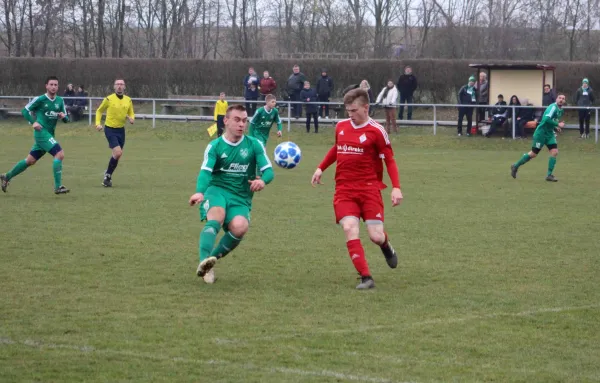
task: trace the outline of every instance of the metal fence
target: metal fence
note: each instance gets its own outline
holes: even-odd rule
[[[195,106],[210,109],[218,99],[214,98],[132,98],[132,102],[151,104],[152,108],[151,113],[136,113],[136,117],[152,120],[152,127],[155,128],[157,120],[211,121],[213,121],[213,115],[204,115],[166,114],[163,109],[162,113],[157,113],[157,106],[169,105],[183,107]],[[487,110],[494,108],[494,105],[484,105],[474,104],[470,105],[452,104],[411,104],[394,104],[396,108],[401,107],[424,108],[432,110],[432,120],[395,120],[402,125],[433,126],[433,135],[436,135],[438,126],[457,126],[457,120],[438,120],[438,112],[444,108],[473,108],[472,113],[477,116],[478,109],[483,108]],[[343,103],[339,102],[303,102],[284,100],[277,100],[277,106],[287,108],[287,116],[280,115],[282,121],[287,122],[287,130],[290,131],[293,120],[292,111],[294,105],[305,106],[309,104],[320,106],[328,105],[344,114]],[[11,107],[1,101],[6,100],[24,100],[28,102],[34,98],[33,96],[0,96],[0,112],[16,115],[21,108]],[[598,143],[599,135],[599,107],[587,107],[587,108],[564,106],[564,110],[578,110],[585,109],[593,113],[593,129],[595,133],[595,143]],[[516,123],[517,109],[532,108],[543,112],[544,107],[534,106],[521,106],[505,105],[510,111],[512,130],[512,138],[516,139]],[[92,125],[96,110],[93,105],[95,101],[99,104],[104,98],[98,97],[86,97],[86,112],[88,123]],[[236,98],[228,100],[230,104],[257,104],[257,107],[265,103],[261,100],[245,100]],[[565,129],[578,129],[578,125],[566,125]],[[326,121],[335,122],[342,119],[337,117]],[[81,97],[63,97],[67,99],[74,99],[81,100]],[[475,117],[473,126],[477,126],[477,121]],[[376,120],[382,122],[384,120]]]

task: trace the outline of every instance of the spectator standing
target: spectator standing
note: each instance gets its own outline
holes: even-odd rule
[[[318,119],[319,115],[318,110],[319,107],[317,103],[318,96],[316,90],[311,88],[309,80],[304,82],[304,87],[300,94],[300,99],[305,102],[306,118],[306,130],[308,134],[310,131],[310,127],[311,117],[313,118],[315,127],[315,133],[318,133]]]
[[[327,104],[319,105],[319,117],[329,118],[329,105],[330,97],[333,92],[334,85],[333,81],[329,75],[328,77],[327,71],[324,67],[321,71],[321,76],[318,80],[316,84],[316,91],[318,95],[318,101]]]
[[[458,136],[462,136],[462,125],[464,117],[468,118],[467,119],[467,128],[466,135],[469,136],[472,128],[473,107],[476,103],[477,99],[477,91],[475,87],[475,77],[471,76],[468,81],[468,84],[461,87],[458,93],[458,103],[463,106],[458,107],[458,127],[457,125]]]
[[[76,93],[75,92],[73,84],[69,83],[63,95],[64,99],[64,104],[68,115],[72,114],[74,103],[75,105],[75,100],[74,98]]]
[[[397,88],[400,95],[400,104],[398,117],[401,121],[403,119],[404,109],[404,103],[413,104],[413,95],[417,87],[417,78],[413,75],[411,66],[406,66],[403,74],[399,78],[397,84]],[[410,120],[412,119],[412,113],[413,109],[412,105],[408,105],[407,112],[407,119]]]
[[[258,100],[259,92],[258,93],[259,80],[258,76],[255,71],[253,67],[250,67],[247,74],[244,79],[244,86],[245,90],[244,95],[244,99],[251,102],[246,102],[246,107],[247,113],[249,117],[253,116],[255,111],[256,111],[257,105],[256,101]]]
[[[499,93],[497,102],[494,106],[494,108],[491,108],[491,121],[490,128],[485,137],[491,137],[498,127],[502,127],[507,120],[508,110],[506,106],[508,104],[504,100],[503,95]],[[511,102],[512,105],[512,99]]]
[[[543,106],[548,106],[556,102],[556,96],[554,95],[554,91],[549,84],[545,84],[547,85],[544,85],[542,103]]]
[[[380,104],[384,107],[386,119],[385,126],[387,133],[391,133],[392,127],[395,133],[399,132],[396,125],[396,104],[398,96],[398,91],[392,80],[388,80],[387,86],[383,88],[377,98],[376,103]]]
[[[589,137],[590,127],[590,123],[591,111],[589,108],[594,104],[595,98],[591,87],[589,87],[589,80],[585,77],[582,82],[582,86],[577,90],[576,97],[576,106],[581,107],[578,111],[579,115],[579,124],[580,136],[584,139]],[[585,131],[584,128],[584,123],[585,125]]]
[[[80,85],[75,96],[76,98],[70,112],[71,116],[71,121],[77,121],[81,119],[83,112],[87,107],[87,99],[88,95],[84,90],[84,86]]]
[[[259,85],[260,95],[260,99],[264,101],[265,100],[267,95],[272,94],[274,95],[277,85],[275,81],[270,75],[268,71],[264,71],[263,74],[263,78],[260,79]]]
[[[301,101],[300,94],[304,86],[306,79],[305,75],[301,72],[298,65],[294,65],[293,72],[290,76],[287,81],[287,91],[291,101],[295,101],[297,102]],[[302,104],[298,103],[292,106],[294,118],[300,118],[302,111]]]
[[[228,107],[228,103],[225,99],[225,92],[221,92],[218,100],[215,105],[214,110],[214,120],[217,125],[217,137],[221,137],[223,134],[225,126],[224,120]]]
[[[484,72],[480,72],[479,77],[479,82],[476,87],[478,91],[478,97],[477,101],[479,105],[483,105],[487,106],[490,102],[489,97],[489,84],[487,80],[487,74]],[[485,112],[487,108],[480,107],[476,109],[478,118],[477,121],[485,121]]]

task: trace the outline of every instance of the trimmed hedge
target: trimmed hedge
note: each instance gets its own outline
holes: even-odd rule
[[[75,85],[83,84],[91,96],[102,96],[112,91],[112,83],[116,77],[124,77],[128,86],[128,94],[134,97],[166,97],[171,94],[180,95],[218,95],[221,90],[232,96],[243,96],[243,80],[249,66],[253,66],[262,77],[262,70],[269,70],[278,85],[278,91],[284,90],[287,79],[292,72],[293,64],[299,64],[302,72],[313,82],[320,76],[321,68],[326,68],[335,82],[335,98],[340,97],[341,90],[347,86],[365,79],[369,81],[376,95],[389,78],[396,82],[405,65],[411,65],[419,83],[415,102],[454,102],[457,89],[464,84],[474,71],[467,66],[475,60],[355,60],[220,60],[108,59],[0,58],[2,73],[0,77],[0,95],[36,95],[44,91],[43,84],[46,76],[55,75],[59,77],[62,90],[69,81]],[[588,77],[592,86],[600,82],[599,64],[590,63],[556,62],[557,90],[566,92],[570,99],[580,85],[582,77]]]

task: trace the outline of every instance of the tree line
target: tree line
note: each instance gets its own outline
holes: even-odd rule
[[[75,57],[232,59],[241,58],[277,58],[284,54],[309,53],[318,58],[327,53],[349,53],[358,58],[388,58],[411,59],[420,58],[579,61],[598,61],[600,52],[599,0],[269,0],[0,0],[0,56],[23,57]]]

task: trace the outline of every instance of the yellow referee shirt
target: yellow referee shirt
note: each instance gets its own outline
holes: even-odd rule
[[[102,115],[106,110],[106,115],[105,126],[113,128],[123,128],[127,117],[135,118],[132,102],[130,97],[124,95],[120,98],[114,93],[104,99],[96,112],[96,125],[101,125]]]
[[[214,121],[217,121],[217,116],[221,115],[225,115],[228,107],[228,102],[224,100],[223,101],[219,100],[218,100],[215,105],[214,110]]]

